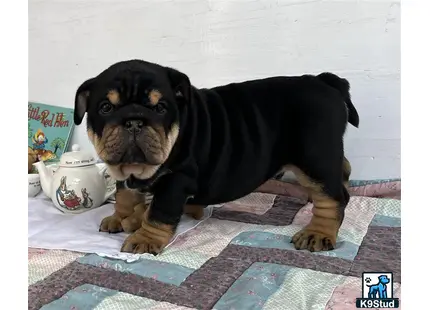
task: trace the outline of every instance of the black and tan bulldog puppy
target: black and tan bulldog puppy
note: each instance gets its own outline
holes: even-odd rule
[[[231,84],[208,89],[198,89],[192,86],[188,77],[177,70],[141,60],[131,60],[114,64],[97,76],[85,81],[76,92],[74,121],[78,126],[87,112],[88,135],[99,156],[108,166],[112,176],[119,181],[114,214],[102,220],[99,230],[113,233],[123,231],[132,233],[125,241],[122,248],[123,252],[158,254],[170,242],[183,212],[193,213],[196,217],[201,216],[201,206],[231,201],[247,195],[282,170],[292,170],[296,175],[299,183],[308,189],[314,205],[312,218],[309,224],[292,237],[296,249],[307,249],[311,251],[331,250],[335,247],[338,231],[344,216],[344,210],[349,200],[347,184],[351,170],[350,164],[344,156],[343,136],[348,122],[358,128],[359,116],[350,99],[348,81],[330,73],[287,77],[282,76]],[[145,191],[154,195],[149,208],[145,203]]]

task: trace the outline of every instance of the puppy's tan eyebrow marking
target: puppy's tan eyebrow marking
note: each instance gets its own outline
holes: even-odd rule
[[[120,102],[120,98],[119,94],[117,90],[109,90],[107,97],[111,104],[116,105]]]
[[[159,101],[162,97],[162,94],[157,90],[151,90],[148,95],[149,100],[151,105],[157,105]]]

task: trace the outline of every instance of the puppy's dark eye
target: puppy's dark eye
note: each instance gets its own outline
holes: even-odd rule
[[[163,104],[162,103],[158,103],[154,108],[157,113],[159,114],[163,114],[167,111],[166,110]]]
[[[107,102],[106,102],[102,104],[100,108],[100,113],[105,114],[107,114],[111,112],[113,108],[112,104],[111,104]]]

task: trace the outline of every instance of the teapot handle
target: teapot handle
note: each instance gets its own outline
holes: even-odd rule
[[[107,178],[106,180],[105,175],[107,170],[107,166],[103,166],[105,167],[100,168],[99,172],[100,174],[103,178],[106,186],[108,185]],[[111,190],[106,192],[104,197],[104,201],[102,202],[106,202],[116,191],[116,187],[115,187]]]

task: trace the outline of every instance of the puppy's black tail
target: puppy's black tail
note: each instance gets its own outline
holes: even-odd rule
[[[352,103],[349,90],[350,88],[349,82],[345,79],[338,76],[332,73],[325,72],[318,75],[317,77],[325,83],[339,91],[343,97],[345,102],[348,109],[348,122],[355,127],[358,128],[359,124],[359,116],[357,111]]]

